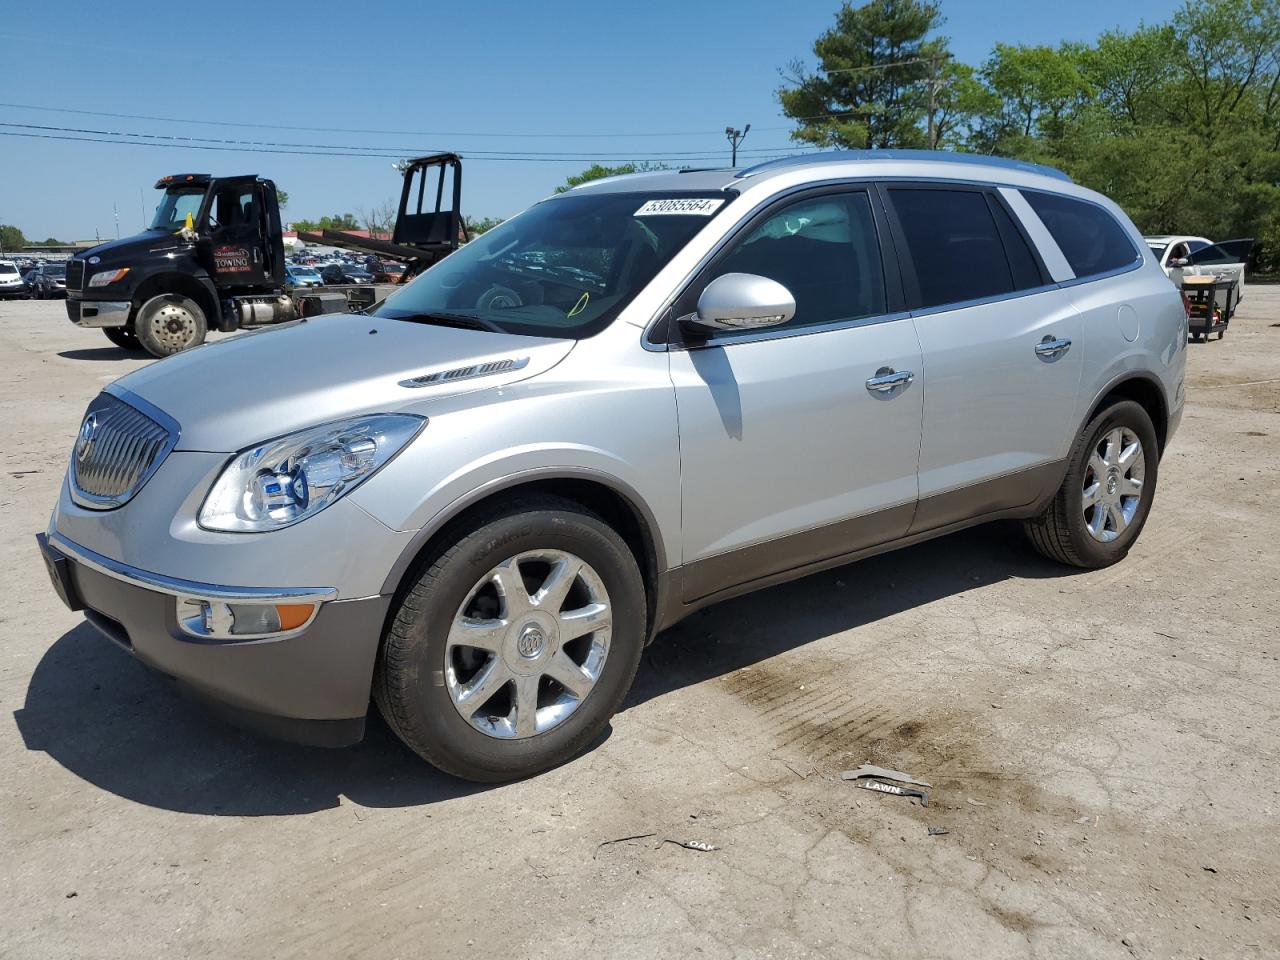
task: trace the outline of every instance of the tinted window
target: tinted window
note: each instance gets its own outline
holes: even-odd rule
[[[1253,244],[1253,240],[1227,241],[1217,244],[1204,244],[1189,257],[1191,263],[1197,265],[1225,265],[1241,263],[1247,259],[1249,251]]]
[[[1132,265],[1138,257],[1137,251],[1124,230],[1108,212],[1093,204],[1056,195],[1023,190],[1025,197],[1058,245],[1077,277],[1086,277]]]
[[[803,327],[876,315],[886,312],[883,270],[872,211],[866,192],[803,199],[779,210],[748,229],[747,234],[716,262],[706,281],[730,272],[754,274],[776,280],[790,291],[797,304],[795,317],[784,326]]]
[[[923,307],[959,302],[1012,292],[1016,287],[1002,240],[986,198],[981,191],[893,187],[889,191],[907,244],[909,257],[914,267]]]

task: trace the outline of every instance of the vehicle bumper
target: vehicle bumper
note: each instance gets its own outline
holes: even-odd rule
[[[28,292],[25,285],[21,281],[14,283],[6,283],[0,284],[0,297],[26,296]]]
[[[82,610],[92,625],[147,666],[172,679],[233,723],[282,739],[322,746],[346,746],[362,739],[375,660],[390,596],[322,601],[313,620],[301,630],[276,638],[234,641],[197,637],[185,632],[178,622],[178,598],[249,599],[258,603],[277,595],[281,602],[297,601],[300,590],[239,587],[179,580],[130,567],[84,547],[55,532],[37,537],[56,590],[71,609]],[[322,590],[314,595],[336,596],[337,590]]]
[[[127,325],[132,305],[130,301],[87,301],[69,297],[66,304],[67,313],[71,322],[81,327],[97,328],[123,327]]]

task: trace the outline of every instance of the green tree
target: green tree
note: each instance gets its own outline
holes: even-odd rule
[[[612,167],[599,164],[594,164],[578,174],[568,177],[565,183],[555,188],[555,193],[561,193],[566,192],[574,187],[590,181],[618,175],[658,171],[668,169],[666,164],[647,162],[627,163]]]
[[[471,217],[463,217],[468,236],[472,239],[482,235],[497,226],[504,222],[503,218],[488,217],[478,220]]]
[[[297,220],[292,222],[293,230],[307,232],[316,232],[327,229],[346,231],[356,230],[360,229],[360,224],[353,213],[344,213],[330,216],[322,216],[318,221],[304,220]]]
[[[791,139],[804,143],[837,148],[880,148],[928,146],[931,114],[935,127],[934,143],[940,140],[936,128],[941,98],[950,85],[969,78],[945,68],[950,59],[946,38],[929,36],[944,23],[939,5],[929,0],[872,0],[857,8],[846,0],[836,15],[836,26],[819,36],[813,47],[819,65],[816,73],[809,72],[801,61],[793,61],[784,77],[789,83],[776,92],[784,114],[798,122]],[[955,128],[962,99],[952,97],[946,109],[946,125]]]
[[[277,188],[277,198],[278,206],[282,209],[286,207],[289,200],[289,196],[288,192]]]
[[[27,241],[21,230],[15,226],[0,223],[0,250],[8,252],[16,251],[27,245]]]

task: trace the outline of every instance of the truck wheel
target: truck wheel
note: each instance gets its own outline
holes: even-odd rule
[[[165,357],[204,343],[207,333],[207,323],[204,313],[194,301],[180,295],[165,293],[151,298],[140,307],[134,321],[137,338],[145,350],[156,357]]]
[[[499,782],[531,776],[572,759],[600,735],[627,693],[638,667],[646,625],[645,591],[635,559],[619,535],[597,516],[570,500],[532,495],[496,509],[463,526],[402,596],[386,634],[374,678],[374,699],[389,725],[412,750],[443,771],[472,781]]]
[[[1083,568],[1102,568],[1123,559],[1140,533],[1152,506],[1158,475],[1159,449],[1154,427],[1144,407],[1125,399],[1101,411],[1082,431],[1073,447],[1066,476],[1057,494],[1041,515],[1025,522],[1024,529],[1037,552],[1062,563]]]
[[[141,349],[138,338],[130,327],[111,327],[102,329],[104,334],[113,344],[123,349],[134,351]]]

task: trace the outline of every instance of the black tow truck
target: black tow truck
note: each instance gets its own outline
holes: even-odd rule
[[[275,183],[255,175],[220,177],[194,173],[163,176],[154,186],[163,193],[150,226],[140,234],[98,245],[67,260],[67,310],[70,321],[82,327],[100,328],[114,344],[164,357],[203,343],[210,328],[224,332],[286,322],[315,313],[360,309],[373,304],[371,287],[295,291],[286,286],[283,232]],[[405,162],[400,206],[391,242],[332,231],[303,238],[402,261],[411,277],[453,251],[464,237],[459,209],[462,165],[457,154],[434,154]]]

